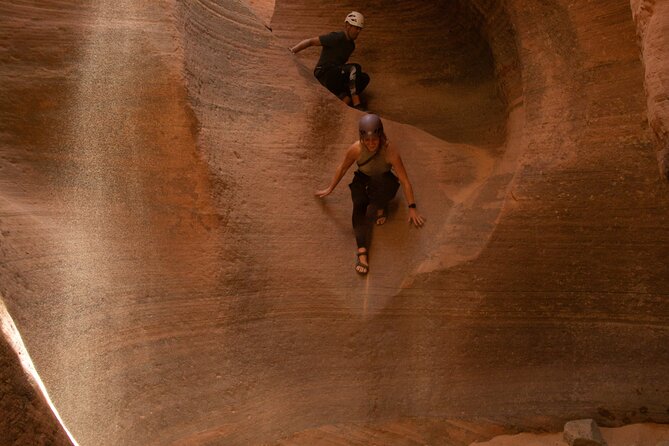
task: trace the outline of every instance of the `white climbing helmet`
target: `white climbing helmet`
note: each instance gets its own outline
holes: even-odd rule
[[[345,23],[358,27],[362,29],[364,26],[364,18],[362,14],[358,12],[354,11],[352,11],[346,16]]]

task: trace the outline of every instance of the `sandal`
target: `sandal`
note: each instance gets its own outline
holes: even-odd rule
[[[368,255],[368,251],[363,251],[365,252],[358,252],[356,253],[357,261],[355,267],[356,272],[361,275],[365,275],[368,273],[369,269],[369,265],[360,261],[360,256],[364,255],[366,256]],[[358,268],[360,268],[359,267],[363,269],[361,272]]]
[[[381,211],[379,214],[377,210],[376,222],[376,225],[382,225],[386,222],[387,218],[387,213],[385,208],[378,209]]]

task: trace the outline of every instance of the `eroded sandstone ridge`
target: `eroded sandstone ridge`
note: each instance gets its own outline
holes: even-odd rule
[[[639,422],[669,422],[669,189],[657,173],[657,140],[663,145],[662,87],[650,80],[653,63],[666,48],[646,17],[660,17],[661,3],[614,0],[338,2],[336,6],[313,0],[160,0],[150,1],[9,0],[0,3],[0,293],[66,426],[81,445],[313,444],[315,440],[347,444],[462,444],[524,429],[559,431],[568,419],[593,418],[604,427]],[[368,18],[355,55],[372,74],[367,103],[384,118],[390,139],[399,145],[428,225],[420,231],[407,228],[403,198],[391,209],[389,223],[374,232],[370,275],[363,279],[353,273],[354,251],[346,180],[323,202],[312,193],[328,181],[346,146],[354,140],[358,114],[322,89],[310,74],[318,50],[291,55],[287,44],[337,28],[350,9],[361,10]]]
[[[660,172],[665,178],[669,179],[669,50],[669,5],[666,1],[644,0],[631,0],[631,6],[637,26],[637,32],[642,52],[642,59],[645,69],[645,80],[647,95],[647,110],[649,122],[657,139],[658,149],[658,160]]]
[[[0,378],[0,415],[0,444],[6,445],[37,446],[47,445],[62,446],[72,446],[70,439],[48,402],[45,394],[36,381],[34,370],[31,366],[17,330],[3,303],[0,299]]]

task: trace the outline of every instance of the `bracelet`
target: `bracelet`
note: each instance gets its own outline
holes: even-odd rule
[[[416,204],[415,202],[410,204],[407,206],[410,208],[416,209]]]

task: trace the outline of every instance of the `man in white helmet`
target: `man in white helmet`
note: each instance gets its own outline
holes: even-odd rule
[[[345,16],[345,30],[337,32],[333,32],[316,37],[304,40],[289,49],[294,54],[299,52],[308,47],[323,46],[319,60],[314,70],[314,74],[321,84],[346,103],[356,108],[361,108],[360,95],[370,81],[369,74],[362,72],[360,64],[347,63],[355,48],[355,41],[363,28],[365,19],[361,13],[354,11]]]

